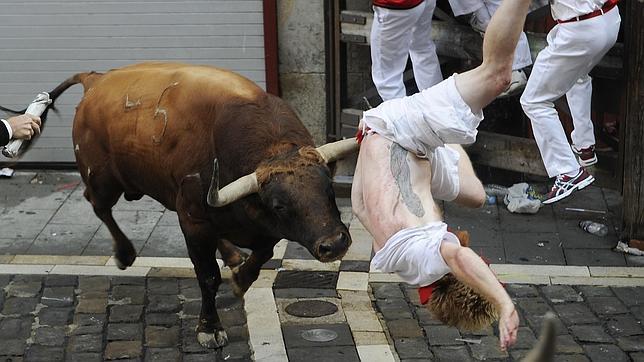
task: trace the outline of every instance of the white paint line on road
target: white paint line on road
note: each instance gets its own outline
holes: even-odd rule
[[[247,292],[244,298],[244,306],[246,313],[249,336],[250,347],[255,361],[280,362],[288,360],[279,318],[272,288],[263,288],[251,287]],[[262,277],[262,285],[272,285],[276,273],[265,273]],[[269,280],[272,276],[273,280]]]
[[[377,362],[392,362],[397,360],[394,357],[394,353],[389,345],[364,345],[360,346],[356,346],[360,360],[362,361]]]
[[[5,264],[0,264],[0,274],[49,274],[54,267],[54,265],[27,265]]]
[[[75,275],[107,276],[137,276],[146,277],[151,268],[149,267],[129,267],[125,270],[121,270],[113,266],[96,266],[74,265],[57,265],[49,272],[52,274]]]

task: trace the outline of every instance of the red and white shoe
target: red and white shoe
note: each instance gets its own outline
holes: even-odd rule
[[[595,149],[594,145],[588,146],[590,147],[580,149],[574,146],[571,147],[573,151],[577,157],[579,162],[582,167],[587,167],[596,164],[598,161],[597,157],[595,153]]]
[[[590,174],[581,166],[577,175],[572,177],[564,174],[557,176],[554,184],[551,190],[542,202],[544,204],[550,204],[558,201],[572,194],[574,191],[583,189],[591,184],[595,181],[594,177]]]

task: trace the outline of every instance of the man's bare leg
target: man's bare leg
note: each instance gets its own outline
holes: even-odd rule
[[[510,82],[514,52],[520,35],[523,30],[525,20],[531,0],[504,0],[493,16],[486,31],[483,44],[483,60],[481,65],[474,69],[456,76],[456,86],[464,101],[469,105],[473,112],[477,112],[493,101],[496,97],[506,89]]]

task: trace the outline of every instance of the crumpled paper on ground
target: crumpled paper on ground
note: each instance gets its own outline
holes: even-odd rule
[[[621,241],[619,241],[615,249],[617,251],[621,251],[625,253],[633,255],[644,256],[644,251],[642,251],[638,249],[630,247],[625,243]]]
[[[508,193],[504,198],[504,202],[506,205],[508,210],[513,213],[524,213],[533,214],[537,213],[542,205],[541,200],[535,197],[536,193],[528,183],[518,183],[508,188]]]

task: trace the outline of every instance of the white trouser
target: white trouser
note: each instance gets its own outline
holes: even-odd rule
[[[595,141],[592,121],[590,117],[592,88],[591,79],[588,74],[616,42],[621,20],[617,6],[606,14],[585,20],[556,25],[547,36],[547,47],[539,53],[526,87],[521,98],[521,103],[524,111],[531,120],[534,136],[541,153],[545,167],[550,177],[576,171],[580,166],[571,149],[555,108],[553,102],[565,94],[567,98],[573,120],[574,130],[571,136],[574,145],[579,148],[585,148],[594,145]]]
[[[502,0],[449,0],[450,5],[455,16],[465,15],[476,11],[483,7],[487,9],[489,16],[485,17],[480,17],[481,22],[480,25],[483,29],[487,29],[491,17],[496,11],[500,5]],[[512,70],[518,70],[526,67],[532,64],[532,58],[526,34],[523,31],[520,35],[515,52],[513,62]]]
[[[383,8],[374,6],[374,19],[371,31],[371,41],[372,79],[382,99],[386,100],[404,97],[406,94],[403,76],[407,61],[408,53],[411,58],[415,80],[419,90],[431,87],[443,80],[434,43],[431,38],[431,21],[437,0],[426,0],[414,8],[401,10]]]

